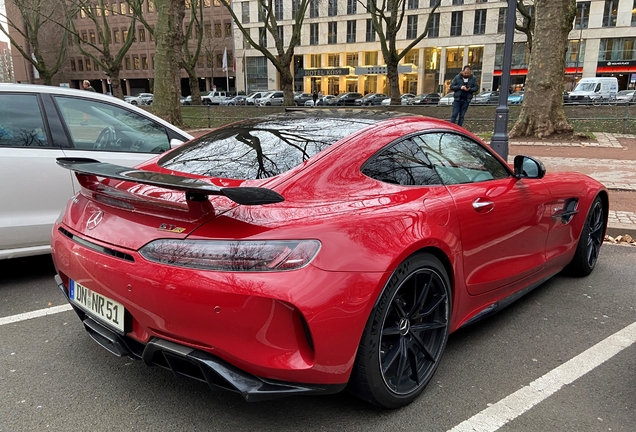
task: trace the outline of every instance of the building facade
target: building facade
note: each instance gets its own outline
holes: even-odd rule
[[[203,4],[203,43],[196,69],[201,90],[226,89],[228,82],[230,89],[234,88],[234,72],[232,67],[233,49],[232,23],[230,14],[219,0],[201,0]],[[141,22],[137,21],[135,30],[135,40],[124,57],[120,74],[121,86],[125,95],[133,95],[143,92],[151,92],[153,87],[156,43],[155,39]],[[107,93],[110,89],[108,78],[93,59],[82,54],[74,44],[68,51],[68,57],[62,70],[55,77],[54,84],[67,85],[74,88],[81,88],[81,82],[87,78],[98,92]],[[110,52],[114,54],[122,47],[128,33],[132,11],[128,3],[124,1],[103,2],[108,6],[105,10],[97,11],[97,16],[107,16],[111,34]],[[85,12],[80,11],[74,19],[75,27],[81,39],[89,43],[100,45],[99,30]],[[142,7],[144,18],[153,29],[157,21],[157,10],[153,0],[145,0]],[[27,66],[15,70],[15,79],[24,82],[38,82]],[[181,75],[181,86],[183,95],[190,95],[188,75],[183,69]],[[190,20],[190,7],[191,1],[187,0],[184,29]],[[229,63],[227,78],[222,66],[225,49]],[[197,37],[193,34],[189,41],[190,50],[194,52]],[[14,50],[14,62],[24,63],[19,52]],[[10,32],[14,38],[21,40],[16,31]],[[88,45],[84,44],[83,48],[90,52]],[[64,31],[59,26],[58,31]],[[12,16],[13,21],[18,17]]]
[[[403,58],[398,71],[402,93],[446,93],[451,80],[465,64],[471,65],[482,90],[498,90],[501,77],[507,0],[443,0],[435,13],[427,36]],[[295,90],[331,94],[353,91],[362,93],[377,92],[388,93],[389,88],[384,61],[377,35],[373,29],[370,15],[358,0],[315,0],[310,2],[303,24],[300,44],[296,47],[292,69],[295,79]],[[570,90],[576,78],[612,74],[618,77],[621,89],[634,86],[636,70],[636,0],[593,0],[577,2],[577,17],[570,38],[563,88]],[[234,34],[237,57],[237,89],[250,91],[279,88],[278,73],[262,54],[247,44],[240,30],[235,28]],[[435,0],[406,0],[405,21],[397,36],[397,47],[402,50],[423,31]],[[257,0],[233,1],[234,12],[252,38],[266,44],[274,52],[272,37],[264,31],[257,9]],[[511,81],[515,89],[523,88],[527,74],[529,57],[524,33],[516,32]],[[295,13],[293,1],[273,0],[280,33],[287,45],[291,36]]]
[[[0,41],[0,82],[5,83],[10,83],[14,82],[13,63],[11,55],[11,51],[9,43],[4,41]]]

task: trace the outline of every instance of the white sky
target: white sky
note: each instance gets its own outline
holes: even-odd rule
[[[3,26],[6,30],[6,23],[4,19],[5,12],[4,1],[5,0],[0,0],[0,24],[1,22]],[[8,43],[8,39],[4,34],[4,33],[0,31],[0,41],[7,41]]]

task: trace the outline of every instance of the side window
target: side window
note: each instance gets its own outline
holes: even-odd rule
[[[435,171],[446,185],[471,183],[506,178],[511,175],[508,169],[497,159],[480,145],[466,137],[452,133],[429,133],[413,138],[426,154]]]
[[[417,185],[421,186],[432,185],[441,185],[442,182],[422,148],[416,144],[413,140],[407,139],[391,146],[383,150],[366,163],[362,170],[362,173],[379,181],[407,186]]]
[[[93,100],[57,96],[55,97],[67,127],[72,137],[73,144],[76,149],[87,150],[116,151],[138,153],[161,153],[170,149],[169,138],[164,127],[139,114],[117,106]]]
[[[27,94],[0,94],[0,146],[9,147],[51,147],[47,139],[42,115],[38,101],[37,95]]]

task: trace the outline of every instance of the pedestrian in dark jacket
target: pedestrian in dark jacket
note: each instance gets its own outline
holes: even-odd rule
[[[83,89],[88,91],[95,92],[96,92],[94,88],[91,85],[90,81],[86,80],[84,80],[82,86],[83,84]]]
[[[476,77],[472,73],[470,66],[466,65],[462,70],[462,72],[455,77],[452,82],[450,88],[454,93],[453,109],[450,121],[452,123],[456,123],[460,126],[462,126],[464,122],[464,117],[474,93],[478,92],[479,88]]]

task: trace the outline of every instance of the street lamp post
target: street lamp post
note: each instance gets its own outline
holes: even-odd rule
[[[496,110],[494,129],[494,133],[491,140],[491,148],[504,159],[507,160],[509,149],[508,124],[509,111],[508,104],[508,95],[510,84],[510,77],[512,58],[516,17],[517,0],[508,0],[508,8],[506,18],[505,39],[499,100],[499,104]]]

